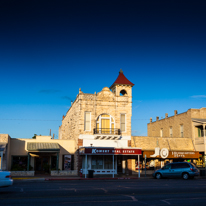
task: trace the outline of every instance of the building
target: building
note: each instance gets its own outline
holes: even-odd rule
[[[206,135],[205,129],[206,123],[206,108],[199,109],[190,109],[183,113],[179,114],[176,109],[174,112],[174,116],[168,117],[167,112],[164,119],[159,119],[159,117],[156,117],[156,121],[152,121],[150,118],[150,123],[147,124],[148,130],[148,137],[154,140],[159,142],[159,145],[162,144],[161,147],[165,147],[171,150],[176,151],[182,152],[182,156],[184,153],[184,157],[180,157],[183,159],[196,159],[198,164],[204,163],[204,157],[206,149],[206,139],[205,141]],[[186,155],[185,152],[192,152],[192,150],[194,155],[190,156]],[[157,143],[153,143],[157,145],[155,146],[158,147]],[[139,145],[145,147],[145,145]],[[198,151],[200,155],[198,157]],[[162,143],[165,142],[165,144]]]
[[[10,160],[10,136],[7,134],[0,134],[0,170],[7,170],[9,169],[9,165],[8,163]]]
[[[57,175],[55,171],[65,170],[58,175],[77,175],[77,171],[75,171],[72,164],[75,151],[74,142],[73,140],[64,140],[54,139],[50,136],[37,136],[33,139],[28,139],[12,138],[7,134],[0,134],[0,138],[1,166],[2,170],[11,170],[13,176],[33,176],[36,174],[49,174],[51,170],[51,175]]]
[[[59,128],[59,139],[64,140],[74,140],[75,142],[74,168],[77,170],[83,169],[83,174],[87,175],[87,170],[94,170],[94,174],[116,174],[123,173],[132,174],[132,159],[138,159],[138,155],[141,155],[141,150],[137,148],[131,148],[131,127],[132,105],[132,87],[135,85],[125,77],[122,70],[120,70],[119,75],[114,83],[109,87],[111,88],[105,87],[100,92],[92,94],[84,93],[79,88],[79,93],[76,98],[71,107],[63,118],[62,124]]]

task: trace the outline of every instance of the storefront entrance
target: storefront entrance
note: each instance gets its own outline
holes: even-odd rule
[[[139,162],[139,157],[142,153],[141,149],[137,148],[125,148],[103,147],[83,147],[79,149],[79,154],[82,155],[82,175],[83,173],[86,179],[86,177],[89,171],[91,171],[96,175],[107,175],[111,174],[114,179],[114,175],[119,175],[124,174],[128,175],[132,174],[132,167],[131,160],[136,158],[137,157]]]
[[[40,157],[35,157],[35,168],[34,168],[36,173],[49,173],[50,169],[50,165],[49,163],[50,157],[48,156],[38,156]]]

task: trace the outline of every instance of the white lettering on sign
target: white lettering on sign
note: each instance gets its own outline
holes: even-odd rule
[[[169,154],[169,152],[167,148],[162,148],[161,151],[159,147],[157,147],[155,148],[155,152],[152,156],[151,154],[150,157],[156,157],[160,155],[163,159],[167,158]]]

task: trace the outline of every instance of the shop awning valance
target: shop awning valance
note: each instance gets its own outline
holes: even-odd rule
[[[201,124],[206,123],[206,119],[200,119],[195,118],[191,119],[193,120],[193,122],[203,123]]]
[[[60,148],[58,143],[41,142],[31,142],[29,143],[28,141],[27,146],[27,150],[30,152],[34,151],[43,152],[60,151]]]

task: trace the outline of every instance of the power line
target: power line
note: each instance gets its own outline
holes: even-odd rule
[[[13,121],[62,121],[60,120],[50,120],[36,119],[0,119],[1,120],[11,121],[9,120]],[[145,120],[150,121],[150,119],[131,119],[134,120]]]
[[[11,121],[9,120],[13,121],[62,121],[60,120],[49,120],[35,119],[0,119],[1,120]]]

